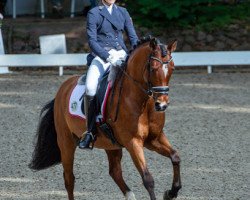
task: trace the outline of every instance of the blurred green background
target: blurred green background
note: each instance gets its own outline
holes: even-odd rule
[[[194,27],[199,30],[211,30],[224,27],[232,23],[245,22],[250,22],[250,0],[192,0],[128,0],[124,0],[123,3],[128,9],[132,16],[136,24],[150,28],[155,27],[167,28],[176,27],[183,27],[187,28]]]

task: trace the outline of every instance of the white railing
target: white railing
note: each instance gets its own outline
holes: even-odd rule
[[[86,59],[87,55],[88,54],[6,54],[4,55],[0,55],[0,67],[2,66],[17,67],[53,67],[51,66],[59,67],[59,76],[63,75],[63,66],[79,66],[86,65],[87,61]]]
[[[227,51],[223,52],[179,52],[173,53],[173,57],[176,67],[183,66],[183,67],[188,66],[192,67],[195,66],[207,66],[208,73],[212,73],[212,66],[225,66],[246,65],[250,65],[250,51]],[[12,54],[0,55],[0,67],[6,66],[13,67],[37,67],[42,66],[46,67],[53,66],[79,66],[86,65],[87,62],[86,59],[87,54],[79,53],[81,54],[19,54]],[[62,69],[58,71],[60,75],[64,75]]]
[[[175,66],[207,66],[207,69],[208,73],[212,73],[212,66],[226,66],[249,65],[250,67],[250,51],[215,51],[213,52],[183,52],[173,53],[174,63],[175,61]]]

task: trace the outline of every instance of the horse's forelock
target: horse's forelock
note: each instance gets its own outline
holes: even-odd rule
[[[165,57],[167,54],[167,50],[165,45],[164,44],[160,44],[161,54],[162,52],[162,57]]]

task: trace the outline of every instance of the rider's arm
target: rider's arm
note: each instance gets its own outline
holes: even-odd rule
[[[134,28],[133,24],[132,19],[129,14],[127,10],[125,9],[124,8],[125,22],[125,31],[126,31],[130,41],[130,43],[132,47],[136,45],[138,41],[138,37]]]
[[[109,53],[102,47],[98,44],[97,40],[97,36],[98,18],[92,11],[89,11],[87,17],[87,30],[88,42],[91,49],[94,53],[95,54],[101,58],[105,61],[106,61],[109,56]]]

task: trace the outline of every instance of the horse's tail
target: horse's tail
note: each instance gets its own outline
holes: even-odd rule
[[[43,107],[41,111],[40,117],[40,121],[38,127],[37,133],[35,138],[36,142],[34,151],[32,155],[32,159],[28,167],[34,170],[41,170],[60,163],[61,161],[60,150],[57,143],[57,136],[54,123],[54,100],[52,100]]]

